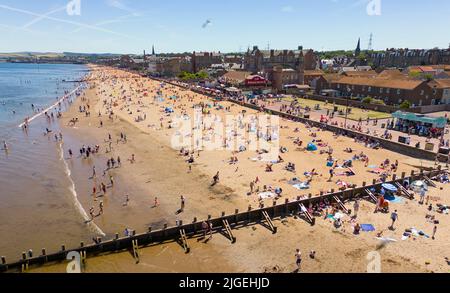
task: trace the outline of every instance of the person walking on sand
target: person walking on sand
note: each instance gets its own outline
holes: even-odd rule
[[[95,178],[96,176],[96,170],[94,165],[93,168],[92,177]]]
[[[111,187],[114,187],[114,180],[113,176],[110,176],[110,181]]]
[[[356,201],[355,199],[354,206],[354,215],[356,219],[357,217],[360,205],[358,198]]]
[[[205,221],[202,222],[203,237],[205,240],[209,229],[209,226],[207,222]]]
[[[91,207],[89,212],[90,214],[91,220],[95,219],[94,218],[94,207]]]
[[[437,234],[437,226],[435,225],[433,229],[432,240],[435,240],[436,232]]]
[[[212,234],[213,230],[213,226],[211,221],[209,221],[208,228],[209,226],[208,230],[209,228],[209,240],[212,239],[213,235]]]
[[[253,194],[254,190],[255,184],[252,180],[250,183],[250,190],[251,188],[250,193]]]
[[[330,176],[328,180],[328,182],[331,182],[334,176],[334,170],[332,167],[329,171]]]
[[[123,206],[128,206],[129,202],[129,196],[127,193],[125,196],[125,204],[124,202]]]
[[[182,194],[180,198],[181,203],[181,207],[180,211],[183,212],[185,207],[185,198]]]
[[[295,255],[297,270],[297,272],[300,272],[301,268],[302,259],[302,255],[300,249],[297,249]]]
[[[219,170],[213,178],[213,184],[216,185],[219,181]]]
[[[390,229],[393,230],[394,230],[394,225],[395,223],[398,219],[398,212],[396,209],[391,215],[392,225],[391,223]]]
[[[100,213],[99,211],[100,215],[104,214],[103,213],[103,209],[104,205],[103,201],[100,201],[99,206]]]
[[[155,197],[154,202],[154,207],[160,206],[159,205],[158,197]]]

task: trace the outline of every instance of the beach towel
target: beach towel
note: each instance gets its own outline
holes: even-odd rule
[[[308,189],[310,188],[308,184],[306,182],[303,182],[293,185],[293,187],[299,190],[303,190]]]
[[[361,224],[361,230],[365,232],[370,232],[375,231],[375,227],[371,224]]]
[[[298,178],[294,178],[287,182],[289,185],[295,185],[301,183],[301,182]]]
[[[392,242],[396,242],[398,241],[392,238],[382,237],[376,237],[376,239],[386,243]]]
[[[275,197],[275,194],[272,192],[263,192],[258,195],[260,199],[265,199]]]

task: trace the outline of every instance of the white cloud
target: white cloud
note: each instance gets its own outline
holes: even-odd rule
[[[140,13],[134,9],[130,7],[124,3],[118,0],[107,0],[107,4],[112,7],[117,9],[131,13],[135,16],[140,16]]]

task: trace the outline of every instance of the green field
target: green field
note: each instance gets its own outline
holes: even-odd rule
[[[363,110],[359,108],[350,107],[352,112],[348,115],[348,119],[357,121],[361,118],[363,120],[367,120],[368,117],[370,120],[379,119],[388,119],[392,118],[392,115],[388,113],[380,112],[369,110]],[[287,97],[282,100],[292,102],[295,98],[303,108],[307,106],[313,109],[319,104],[320,109],[328,110],[333,111],[334,106],[331,102],[327,104],[324,102],[314,100],[299,98]],[[345,112],[345,106],[337,105],[339,111]],[[345,115],[337,115],[341,117],[345,117]]]

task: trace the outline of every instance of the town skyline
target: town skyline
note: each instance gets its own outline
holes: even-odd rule
[[[441,9],[437,10],[422,1],[348,0],[293,1],[266,1],[256,6],[253,1],[218,3],[201,2],[194,4],[180,2],[174,3],[162,3],[155,1],[99,0],[95,1],[71,0],[46,0],[38,2],[2,0],[0,4],[0,27],[5,41],[0,44],[0,52],[69,52],[88,53],[141,54],[144,49],[150,50],[152,45],[156,46],[157,52],[178,53],[197,51],[244,52],[255,45],[263,49],[295,48],[299,45],[319,51],[353,50],[359,37],[362,49],[384,50],[388,48],[406,48],[417,49],[448,48],[450,37],[445,28],[450,26],[450,21],[445,16],[450,7],[449,1],[433,0]],[[417,19],[425,14],[433,19],[433,33]],[[369,7],[374,3],[380,2],[380,7]],[[79,3],[79,7],[69,5]],[[372,46],[369,41],[372,34]]]

